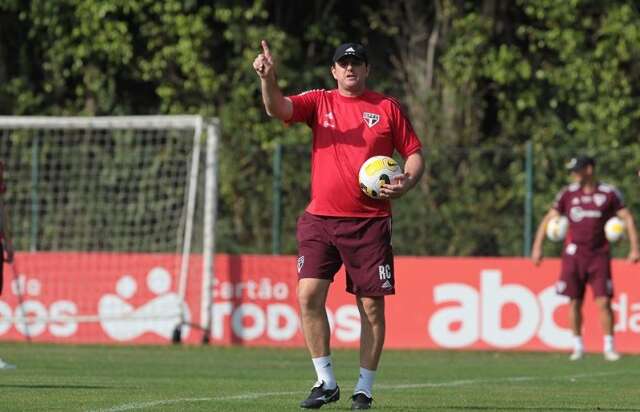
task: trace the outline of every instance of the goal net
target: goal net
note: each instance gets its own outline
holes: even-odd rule
[[[160,342],[179,337],[195,339],[193,326],[208,329],[211,280],[213,267],[213,233],[215,214],[215,152],[218,136],[217,122],[194,116],[58,117],[8,117],[0,117],[0,160],[4,162],[6,190],[4,200],[9,212],[9,229],[17,253],[14,266],[5,265],[5,288],[0,300],[0,339],[18,339],[22,337],[45,341],[94,342]]]

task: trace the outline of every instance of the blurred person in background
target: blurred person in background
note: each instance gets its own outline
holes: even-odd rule
[[[4,194],[6,190],[6,187],[4,183],[4,165],[0,160],[0,295],[2,295],[4,275],[4,262],[10,263],[13,261],[14,253],[9,227],[9,214],[8,209],[4,201]],[[15,369],[15,366],[0,359],[0,370]]]
[[[600,315],[601,323],[604,334],[603,350],[604,358],[609,361],[617,361],[621,356],[615,351],[614,340],[614,325],[611,301],[614,292],[611,271],[610,245],[605,235],[604,226],[610,218],[617,216],[625,222],[630,243],[629,262],[636,263],[640,258],[637,233],[633,217],[624,204],[622,195],[615,187],[599,181],[595,173],[595,158],[584,155],[579,155],[571,159],[566,166],[574,182],[558,193],[552,207],[544,217],[537,230],[532,250],[532,261],[539,266],[543,257],[542,248],[547,224],[553,218],[563,215],[568,217],[569,225],[563,248],[561,275],[556,285],[557,293],[569,297],[569,320],[573,335],[573,351],[569,360],[581,360],[584,355],[584,346],[582,336],[582,308],[586,285],[590,284]]]

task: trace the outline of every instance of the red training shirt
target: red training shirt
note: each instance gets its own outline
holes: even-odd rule
[[[559,213],[568,217],[569,223],[568,233],[564,244],[575,243],[580,251],[595,252],[609,252],[609,245],[604,232],[604,227],[608,219],[616,215],[618,211],[625,207],[621,194],[615,187],[602,183],[598,183],[594,192],[586,194],[578,183],[574,183],[563,189],[557,196],[553,206]]]
[[[421,143],[416,135],[410,122],[402,111],[398,101],[367,89],[362,95],[355,97],[344,96],[335,90],[313,90],[289,97],[293,104],[293,115],[286,123],[305,122],[313,130],[313,139],[311,163],[311,200],[305,211],[316,215],[346,217],[370,217],[389,216],[391,212],[390,201],[368,198],[359,188],[358,175],[360,167],[368,158],[378,155],[392,156],[395,149],[405,159],[410,155],[421,150]]]

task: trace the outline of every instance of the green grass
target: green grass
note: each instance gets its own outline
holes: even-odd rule
[[[122,411],[295,411],[300,400],[306,396],[315,378],[311,362],[303,349],[288,349],[150,346],[84,346],[1,343],[0,357],[18,365],[16,370],[0,371],[0,411],[82,411],[99,410]],[[617,363],[607,363],[596,353],[577,363],[568,362],[566,354],[424,351],[385,351],[374,389],[374,407],[380,411],[575,411],[581,410],[640,411],[640,356],[627,356]],[[337,377],[342,389],[342,399],[322,410],[349,410],[349,400],[358,372],[357,351],[339,350],[333,354]]]

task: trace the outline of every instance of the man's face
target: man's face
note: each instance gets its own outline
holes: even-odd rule
[[[365,89],[365,81],[369,73],[369,66],[362,60],[352,57],[347,56],[342,58],[333,64],[331,71],[334,78],[337,81],[339,90],[340,89],[351,91],[359,91]]]
[[[593,166],[589,165],[581,169],[576,170],[571,172],[571,177],[574,182],[581,184],[585,183],[587,181],[592,178],[593,174]]]

